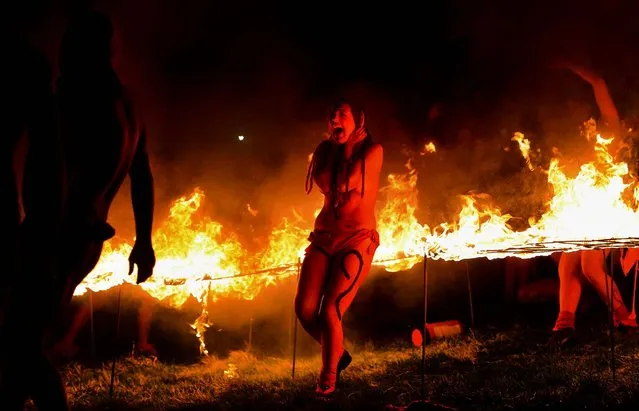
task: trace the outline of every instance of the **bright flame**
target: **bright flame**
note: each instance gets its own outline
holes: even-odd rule
[[[247,204],[247,209],[250,214],[255,217],[256,216],[258,215],[258,210],[252,208],[250,204]]]
[[[415,213],[418,208],[417,173],[409,160],[406,164],[407,174],[389,174],[386,186],[381,189],[378,207],[378,229],[381,241],[374,264],[385,267],[387,271],[398,271],[410,268],[421,260],[424,254],[433,259],[458,260],[480,257],[499,258],[511,255],[526,258],[567,248],[578,249],[579,245],[566,245],[565,240],[579,241],[601,239],[637,237],[639,233],[639,187],[628,179],[628,165],[614,161],[607,149],[612,140],[597,135],[593,140],[596,159],[582,166],[574,178],[565,174],[556,158],[551,161],[547,174],[553,193],[545,213],[537,220],[529,219],[530,228],[516,233],[509,224],[511,216],[505,215],[486,201],[487,196],[461,196],[461,210],[455,221],[443,223],[431,227],[418,221]],[[198,214],[206,195],[197,187],[190,195],[177,199],[171,208],[168,219],[159,226],[153,237],[157,260],[154,276],[140,286],[152,296],[179,307],[191,295],[202,304],[202,313],[192,326],[201,343],[201,352],[207,354],[202,338],[209,324],[207,303],[222,295],[251,300],[264,288],[298,272],[313,222],[295,211],[272,230],[261,251],[249,253],[235,234],[209,218]],[[132,246],[126,243],[117,247],[108,241],[98,265],[75,291],[75,295],[81,295],[89,289],[96,291],[104,290],[126,282],[133,283],[135,279],[128,276],[128,257]],[[518,253],[502,250],[542,243],[543,250]],[[531,146],[523,134],[517,133],[513,139],[519,143],[523,153]],[[560,244],[549,244],[553,241],[565,241]]]
[[[237,378],[238,376],[237,367],[234,363],[229,363],[227,368],[223,373],[225,378],[232,379]]]
[[[531,145],[528,139],[524,137],[523,133],[519,132],[516,132],[511,140],[517,142],[522,155],[525,160],[528,167],[532,172],[535,168],[532,164],[530,156],[530,151]]]
[[[420,155],[424,155],[428,153],[434,153],[436,152],[436,148],[434,143],[432,142],[428,142],[430,143],[426,143],[423,149],[420,153]]]

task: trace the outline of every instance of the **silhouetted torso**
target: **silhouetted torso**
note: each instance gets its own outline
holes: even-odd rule
[[[109,208],[132,163],[140,135],[140,128],[133,113],[130,102],[123,88],[114,73],[108,72],[92,78],[72,79],[61,78],[56,93],[60,116],[61,137],[65,150],[65,157],[67,176],[67,222],[74,224],[93,224],[106,221]]]

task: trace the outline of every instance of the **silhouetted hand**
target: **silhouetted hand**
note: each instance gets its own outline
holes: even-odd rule
[[[151,244],[147,242],[138,242],[136,241],[129,257],[129,275],[131,275],[136,264],[138,268],[137,277],[137,284],[144,282],[152,276],[156,260],[153,248]]]

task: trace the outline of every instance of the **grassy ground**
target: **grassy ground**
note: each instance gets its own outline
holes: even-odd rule
[[[122,358],[118,361],[114,399],[109,398],[110,363],[98,368],[86,368],[78,364],[71,364],[63,370],[74,410],[211,410],[304,410],[327,409],[352,410],[382,410],[388,404],[403,405],[420,398],[421,376],[421,350],[410,347],[374,347],[370,346],[351,346],[354,363],[344,374],[344,386],[331,403],[317,401],[312,391],[319,366],[319,358],[298,359],[296,378],[291,380],[291,359],[259,358],[245,352],[235,352],[227,359],[205,358],[201,364],[188,366],[166,365],[147,359]],[[435,402],[459,409],[487,410],[506,409],[566,409],[589,408],[636,409],[639,398],[639,336],[616,336],[617,375],[616,382],[612,381],[609,365],[609,350],[605,333],[595,329],[582,336],[579,346],[566,353],[556,354],[549,352],[544,345],[548,335],[546,330],[516,329],[508,332],[485,331],[475,340],[469,337],[438,342],[427,347],[426,395]]]

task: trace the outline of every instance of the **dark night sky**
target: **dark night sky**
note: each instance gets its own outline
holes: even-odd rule
[[[402,164],[401,146],[417,147],[434,133],[447,140],[453,129],[472,128],[474,135],[487,135],[500,128],[540,123],[535,116],[553,111],[569,100],[593,101],[586,86],[573,76],[548,69],[549,62],[560,55],[597,67],[608,79],[622,111],[633,103],[628,90],[637,89],[639,25],[633,20],[637,10],[636,1],[582,1],[476,2],[472,1],[392,2],[353,4],[349,2],[303,2],[257,5],[265,2],[184,0],[93,1],[97,8],[111,13],[121,38],[123,58],[119,73],[132,92],[149,129],[160,204],[199,185],[217,197],[213,213],[241,218],[230,211],[250,201],[263,208],[278,208],[282,201],[301,202],[307,155],[322,137],[325,108],[331,99],[344,94],[364,100],[372,134],[386,146],[386,171],[394,170],[395,158]],[[22,11],[23,30],[32,32],[53,63],[70,2],[32,1],[31,9]],[[428,111],[435,102],[442,103],[445,121],[438,126],[428,123]],[[248,137],[242,145],[237,140],[238,133]]]

